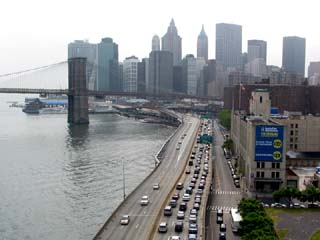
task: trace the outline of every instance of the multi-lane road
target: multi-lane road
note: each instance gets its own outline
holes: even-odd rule
[[[177,131],[170,141],[164,154],[162,162],[152,174],[136,188],[118,208],[94,238],[95,240],[99,239],[108,240],[122,240],[126,239],[131,240],[139,240],[146,239],[151,235],[154,230],[156,219],[170,193],[185,167],[195,138],[197,134],[200,123],[200,119],[190,116],[186,116],[182,125]],[[127,213],[130,217],[130,221],[128,225],[121,225],[120,222],[121,217]],[[140,206],[140,200],[143,195],[147,195],[149,198],[149,204],[145,206]],[[153,190],[153,183],[159,183],[161,189],[157,190]],[[181,144],[178,143],[182,140]],[[179,149],[176,148],[180,145]],[[181,137],[185,135],[183,139]]]
[[[216,121],[214,123],[214,154],[215,156],[213,162],[214,173],[213,186],[213,190],[209,198],[207,209],[206,240],[214,240],[219,239],[219,226],[216,222],[217,209],[223,209],[224,212],[223,216],[223,220],[226,225],[227,229],[226,235],[226,239],[230,240],[235,239],[240,239],[240,237],[234,234],[231,230],[231,216],[229,212],[231,208],[237,208],[238,203],[241,199],[242,195],[240,188],[236,188],[233,181],[232,176],[223,152],[222,147],[224,140],[224,138]]]

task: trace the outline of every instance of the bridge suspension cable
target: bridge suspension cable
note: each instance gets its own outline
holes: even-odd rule
[[[39,70],[51,67],[58,65],[60,65],[66,63],[67,63],[67,61],[64,61],[60,62],[52,64],[39,67],[28,69],[24,70],[11,73],[4,74],[0,75],[0,78],[4,77],[13,76],[11,75],[16,75],[24,73],[33,71],[38,70]]]

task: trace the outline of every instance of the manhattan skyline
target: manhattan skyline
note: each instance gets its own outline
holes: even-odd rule
[[[320,4],[313,0],[303,3],[296,1],[267,1],[262,10],[261,4],[254,5],[253,1],[227,1],[221,2],[213,1],[198,1],[197,5],[189,3],[173,2],[169,4],[165,1],[160,4],[155,1],[139,1],[139,5],[126,0],[103,4],[97,1],[69,1],[65,4],[61,1],[52,2],[48,1],[40,2],[32,0],[27,3],[15,0],[2,4],[3,13],[0,17],[0,21],[8,23],[3,25],[0,35],[2,44],[0,48],[1,52],[0,60],[1,64],[0,73],[2,74],[62,61],[67,59],[66,45],[76,39],[88,39],[93,43],[98,43],[103,37],[111,37],[119,46],[119,60],[123,61],[128,56],[135,55],[140,59],[149,55],[152,37],[156,34],[161,37],[165,34],[168,25],[173,17],[179,34],[182,38],[182,57],[191,54],[196,55],[197,39],[202,24],[204,24],[209,43],[209,59],[215,59],[215,23],[231,23],[241,25],[243,30],[242,47],[243,52],[247,52],[247,39],[260,39],[266,41],[268,45],[267,64],[282,66],[282,39],[286,36],[297,36],[306,38],[306,70],[310,61],[320,61],[320,33],[313,27],[314,17]],[[114,10],[107,13],[102,10],[110,7]]]

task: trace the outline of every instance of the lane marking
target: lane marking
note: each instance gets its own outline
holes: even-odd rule
[[[139,224],[137,224],[135,228],[137,229],[139,226]]]

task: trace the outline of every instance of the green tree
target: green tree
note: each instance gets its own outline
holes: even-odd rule
[[[242,217],[246,217],[246,215],[252,212],[257,212],[261,214],[261,212],[264,212],[264,210],[261,204],[261,202],[253,198],[242,198],[238,206],[240,212]]]
[[[319,200],[320,194],[320,189],[315,187],[315,186],[311,184],[309,185],[308,185],[306,189],[303,192],[302,190],[302,194],[306,196],[307,200],[312,202],[313,204],[318,198]]]
[[[276,201],[277,198],[278,202],[281,198],[287,198],[289,206],[291,205],[293,198],[295,198],[299,197],[300,193],[300,192],[297,188],[289,186],[285,187],[283,187],[278,190],[274,192],[273,193],[273,197]]]
[[[227,129],[230,130],[231,124],[231,111],[227,109],[225,109],[220,112],[219,113],[218,117],[221,124],[223,126]]]
[[[233,140],[231,139],[227,139],[224,143],[222,147],[227,149],[228,150],[232,150],[233,148]]]

